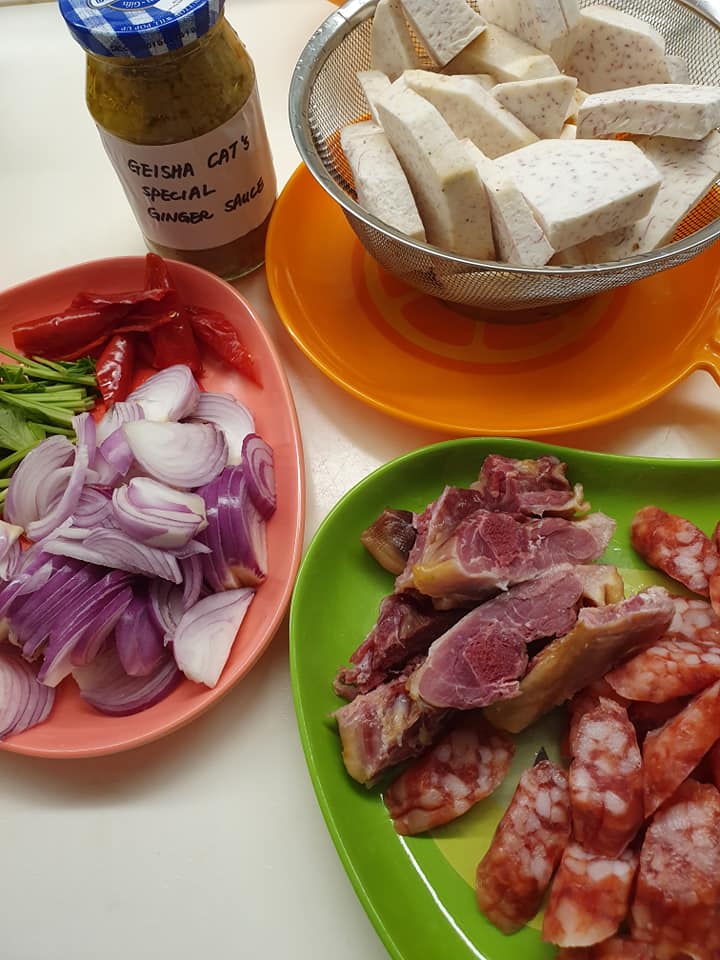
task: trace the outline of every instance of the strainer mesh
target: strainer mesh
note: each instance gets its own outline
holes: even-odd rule
[[[675,240],[691,237],[695,232],[714,223],[718,228],[700,243],[682,248],[665,258],[650,255],[622,268],[530,271],[504,269],[502,265],[466,263],[409,245],[364,222],[346,209],[347,219],[367,251],[386,269],[426,293],[458,303],[497,310],[514,310],[558,304],[587,297],[643,278],[658,271],[684,262],[708,247],[720,234],[720,189],[717,185],[683,222],[676,233]],[[307,118],[312,139],[311,166],[316,157],[340,188],[354,200],[351,174],[339,143],[339,129],[365,116],[367,107],[355,73],[370,68],[371,18],[375,3],[368,1],[366,17],[348,31],[327,54],[309,88],[307,106]],[[720,31],[676,0],[609,0],[610,4],[636,16],[656,27],[666,39],[668,53],[682,56],[688,63],[691,82],[720,85]]]

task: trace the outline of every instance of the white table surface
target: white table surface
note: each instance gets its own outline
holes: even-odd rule
[[[287,624],[283,625],[264,658],[217,707],[174,735],[134,752],[93,760],[57,762],[0,753],[0,838],[4,878],[0,892],[0,957],[5,960],[206,960],[288,958],[295,960],[378,960],[388,956],[356,899],[333,848],[314,797],[297,734],[289,681]],[[52,3],[0,8],[0,288],[76,261],[145,251],[120,187],[102,149],[84,103],[84,60]],[[285,365],[297,405],[304,442],[307,476],[306,540],[341,495],[382,462],[444,436],[397,422],[369,409],[324,378],[292,343],[271,304],[262,270],[237,284],[264,320]],[[228,16],[253,54],[280,185],[299,163],[287,122],[286,96],[291,70],[306,39],[333,7],[325,0],[228,0]],[[720,392],[705,373],[697,373],[650,407],[617,423],[551,439],[588,449],[672,457],[720,457]]]

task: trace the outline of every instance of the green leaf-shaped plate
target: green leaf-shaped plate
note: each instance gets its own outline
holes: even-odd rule
[[[343,703],[332,692],[332,678],[373,625],[381,598],[392,590],[392,577],[376,565],[359,542],[359,535],[386,506],[419,511],[439,494],[445,484],[467,485],[476,478],[483,459],[490,452],[529,458],[552,452],[567,463],[570,480],[582,483],[593,508],[613,516],[619,525],[604,558],[621,569],[628,594],[652,583],[671,584],[642,563],[629,544],[629,526],[635,510],[649,502],[686,516],[709,533],[720,515],[720,462],[631,458],[571,450],[523,440],[471,438],[429,446],[386,464],[361,482],[341,500],[320,527],[304,559],[292,600],[290,630],[292,677],[298,723],[312,781],[332,838],[358,895],[389,952],[396,960],[485,958],[489,960],[536,960],[553,957],[556,949],[540,942],[539,919],[512,937],[503,936],[480,915],[474,902],[473,873],[520,776],[542,744],[556,757],[562,718],[557,712],[517,739],[517,753],[509,777],[498,791],[459,820],[427,835],[404,839],[395,834],[377,789],[371,791],[350,780],[342,763],[338,739],[330,713]]]

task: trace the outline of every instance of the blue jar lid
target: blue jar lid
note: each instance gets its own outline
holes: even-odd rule
[[[88,51],[99,56],[140,58],[169,53],[193,42],[209,30],[218,19],[222,11],[224,0],[59,0],[60,11],[75,39]]]

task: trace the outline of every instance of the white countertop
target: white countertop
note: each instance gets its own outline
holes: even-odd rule
[[[0,752],[0,829],[4,875],[0,900],[1,960],[206,960],[277,958],[300,960],[380,960],[387,955],[354,894],[334,850],[315,799],[300,746],[291,697],[285,624],[262,660],[217,707],[174,735],[136,751],[96,760],[50,762]],[[52,4],[0,7],[0,288],[78,261],[145,251],[123,193],[105,156],[84,103],[84,59]],[[382,462],[444,436],[390,420],[353,399],[321,375],[289,339],[271,304],[262,270],[237,284],[264,319],[288,372],[300,419],[308,473],[306,539],[341,495]],[[291,70],[306,39],[333,7],[325,0],[227,0],[228,16],[253,55],[280,185],[299,163],[287,122],[286,96]],[[574,447],[668,457],[720,457],[720,392],[707,374],[697,373],[650,407],[617,423],[551,439]]]

